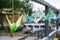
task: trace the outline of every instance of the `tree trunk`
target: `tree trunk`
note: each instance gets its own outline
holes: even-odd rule
[[[1,29],[5,28],[3,26],[2,16],[3,17],[2,13],[2,9],[0,9],[0,19]]]
[[[13,37],[14,35],[14,34],[10,29],[10,36]]]

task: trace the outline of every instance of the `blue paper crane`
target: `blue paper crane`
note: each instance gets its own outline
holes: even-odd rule
[[[24,12],[24,17],[25,17],[27,22],[30,22],[32,18],[34,18],[36,14],[32,15],[33,16],[29,16],[25,13],[27,12]]]

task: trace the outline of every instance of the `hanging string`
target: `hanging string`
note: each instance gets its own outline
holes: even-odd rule
[[[12,0],[12,9],[13,21],[14,23],[14,0]]]

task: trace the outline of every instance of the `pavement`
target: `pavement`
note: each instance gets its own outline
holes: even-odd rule
[[[0,40],[18,40],[20,38],[18,37],[0,37]]]
[[[0,40],[18,40],[23,37],[8,37],[2,36],[1,35]],[[24,40],[34,40],[38,37],[29,37]]]

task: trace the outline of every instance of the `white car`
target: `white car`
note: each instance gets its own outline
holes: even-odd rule
[[[31,30],[32,25],[24,25],[23,32],[27,32]]]
[[[31,28],[30,32],[32,33],[36,33],[34,32],[45,30],[45,25],[35,25]]]
[[[23,30],[25,32],[29,31],[32,32],[33,32],[45,29],[45,28],[42,27],[46,25],[43,23],[38,24],[34,23],[28,23],[30,24],[25,24]]]

